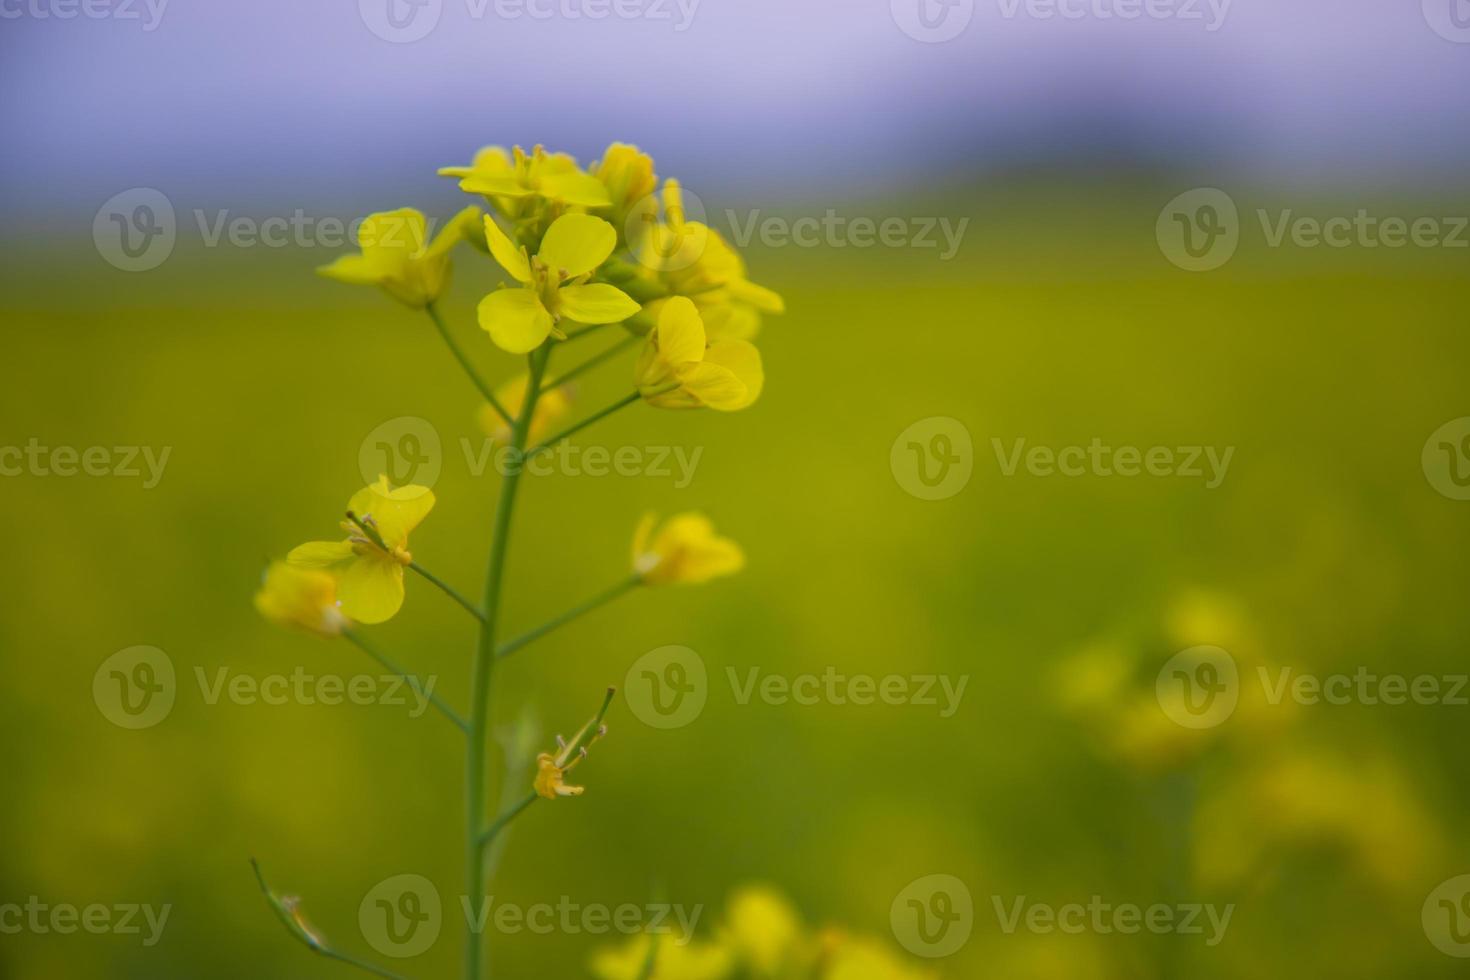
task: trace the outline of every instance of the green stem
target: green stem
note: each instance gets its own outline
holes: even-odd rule
[[[271,890],[258,863],[252,858],[251,863],[261,890],[288,931],[314,953],[346,964],[387,980],[407,980],[400,975],[390,972],[371,963],[341,952],[327,944],[323,938],[305,925],[295,908],[296,899],[283,899]]]
[[[548,449],[594,423],[629,405],[633,404],[641,399],[641,394],[636,390],[617,402],[599,411],[543,442],[525,453],[524,458],[528,459],[541,452]]]
[[[483,616],[472,676],[471,716],[466,764],[466,901],[477,904],[483,900],[485,888],[484,847],[482,828],[486,806],[486,754],[489,732],[491,682],[495,663],[496,630],[499,618],[502,582],[515,499],[523,467],[514,467],[504,477],[496,510],[482,606]],[[515,455],[524,450],[550,348],[545,346],[530,355],[529,374],[523,406],[512,424],[511,446]],[[481,980],[482,938],[472,927],[467,936],[465,960],[465,980]]]
[[[410,564],[409,568],[413,570],[440,589],[483,624],[484,616],[480,609],[473,604],[455,589],[431,573],[415,561]]]
[[[562,626],[567,624],[628,592],[642,582],[642,575],[633,575],[619,582],[610,588],[566,611],[545,623],[502,644],[496,651],[496,656],[500,658],[507,657],[545,635]]]
[[[410,682],[417,691],[422,691],[434,707],[462,731],[469,732],[469,727],[465,720],[442,700],[438,695],[427,689],[422,681],[415,675],[409,673],[374,647],[353,629],[344,629],[342,635],[394,674]]]
[[[484,833],[481,838],[481,847],[489,847],[497,836],[508,824],[539,799],[538,793],[532,792],[502,813]]]
[[[510,422],[511,416],[500,403],[489,386],[472,365],[464,351],[454,339],[435,304],[431,303],[425,309],[452,353],[472,382],[482,395],[503,420]]]
[[[629,347],[639,343],[644,339],[636,336],[629,336],[564,373],[553,381],[547,383],[542,387],[546,390],[551,390],[565,384],[589,370],[610,359]]]

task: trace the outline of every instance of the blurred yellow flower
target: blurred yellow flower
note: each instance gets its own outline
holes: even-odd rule
[[[562,340],[566,335],[555,325],[563,318],[586,324],[617,323],[638,312],[640,305],[614,285],[586,281],[616,247],[617,233],[607,221],[590,215],[569,213],[555,220],[542,238],[537,256],[528,259],[525,247],[515,245],[488,215],[483,221],[490,250],[498,263],[523,287],[502,288],[486,296],[479,304],[478,321],[499,347],[513,353],[525,353],[535,349],[551,334]]]
[[[576,206],[601,207],[611,204],[607,189],[597,178],[582,171],[570,155],[562,153],[549,154],[538,144],[529,155],[518,146],[509,154],[499,146],[488,146],[477,152],[470,166],[454,166],[441,168],[438,175],[460,178],[460,190],[483,195],[494,201],[503,210],[509,210],[505,203],[533,197]]]
[[[276,561],[269,566],[254,600],[257,610],[268,620],[278,625],[295,628],[327,637],[339,635],[348,623],[338,604],[336,578],[331,573],[320,569],[297,567],[282,561]]]
[[[611,219],[621,235],[625,233],[625,222],[633,208],[655,191],[657,182],[652,158],[632,145],[615,142],[608,147],[600,160],[592,165],[592,172],[605,187],[609,197]]]
[[[528,445],[538,444],[571,410],[574,387],[570,384],[542,391],[538,398],[528,431]],[[481,405],[479,420],[481,427],[496,443],[509,446],[511,439],[511,426],[489,403]],[[518,413],[524,401],[528,375],[524,373],[498,386],[495,393],[498,402],[513,413]]]
[[[730,975],[734,965],[730,952],[716,944],[690,940],[690,937],[653,936],[640,933],[619,947],[605,947],[594,952],[589,961],[591,972],[601,980],[713,980],[722,980]],[[652,973],[644,973],[651,952],[655,956]],[[658,944],[656,951],[649,948],[656,939]]]
[[[722,340],[708,344],[703,323],[693,302],[683,297],[675,297],[665,302],[656,327],[649,335],[636,368],[636,385],[648,404],[664,408],[696,408],[705,406],[723,411],[741,410],[757,400],[763,387],[763,368],[759,352],[754,346],[743,340]]]
[[[660,526],[655,514],[650,512],[643,517],[635,533],[632,551],[633,568],[645,584],[699,583],[741,571],[745,562],[744,554],[738,543],[717,535],[710,520],[699,512],[686,512],[673,516]]]
[[[384,475],[376,483],[357,492],[348,503],[348,519],[341,524],[350,536],[341,542],[311,541],[289,552],[286,561],[295,566],[333,570],[338,576],[342,610],[348,617],[369,624],[384,622],[398,612],[404,597],[404,567],[413,562],[407,547],[409,534],[431,510],[436,500],[429,488],[413,485],[392,489]]]
[[[721,935],[723,940],[735,953],[739,960],[762,976],[774,976],[792,966],[800,954],[803,937],[803,927],[795,908],[780,892],[766,885],[747,885],[736,890],[728,901]]]
[[[317,270],[321,275],[347,283],[379,286],[392,297],[411,307],[422,308],[437,300],[447,286],[451,269],[450,252],[454,245],[465,238],[467,229],[480,219],[480,209],[471,207],[460,211],[430,242],[427,237],[427,223],[423,213],[411,208],[374,214],[363,220],[357,233],[361,254],[344,256]]]
[[[828,936],[825,944],[824,964],[819,975],[822,980],[931,980],[936,974],[932,971],[913,967],[903,961],[889,948],[879,941],[868,937],[856,937],[837,934]]]

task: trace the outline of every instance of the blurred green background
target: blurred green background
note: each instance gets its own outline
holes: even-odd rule
[[[494,894],[505,902],[703,903],[706,932],[733,886],[767,880],[787,892],[813,928],[830,922],[891,940],[889,906],[910,881],[936,872],[960,877],[976,900],[975,934],[958,954],[931,965],[944,977],[1456,977],[1464,968],[1427,941],[1420,907],[1438,883],[1468,871],[1464,706],[1278,706],[1200,734],[1172,727],[1152,700],[1154,674],[1177,651],[1202,642],[1300,672],[1463,673],[1468,508],[1431,488],[1419,461],[1428,434],[1467,410],[1464,252],[1267,247],[1255,231],[1224,269],[1189,275],[1166,262],[1153,238],[1162,182],[1009,184],[918,199],[851,202],[851,213],[972,219],[957,257],[907,249],[748,248],[751,275],[788,301],[758,337],[769,381],[760,403],[737,416],[630,408],[585,433],[583,444],[702,448],[696,478],[530,478],[517,513],[506,599],[512,629],[532,626],[624,575],[632,529],[643,510],[703,509],[748,551],[746,572],[702,587],[641,591],[518,654],[496,676],[496,716],[570,734],[638,656],[668,643],[698,650],[712,676],[707,709],[687,728],[660,732],[615,703],[608,738],[576,774],[587,795],[533,808],[514,827]],[[389,707],[204,703],[194,673],[378,673],[356,648],[274,630],[250,606],[264,564],[303,540],[333,536],[368,432],[397,415],[428,418],[445,440],[437,508],[412,538],[415,558],[477,596],[498,480],[468,473],[458,437],[478,439],[477,398],[422,315],[311,274],[335,251],[180,247],[159,270],[130,276],[105,265],[84,237],[6,243],[0,280],[7,369],[0,395],[4,445],[172,447],[163,480],[24,475],[0,480],[11,543],[0,573],[6,805],[0,812],[0,900],[172,904],[161,943],[123,936],[0,935],[0,977],[330,977],[351,973],[293,943],[255,889],[250,857],[343,949],[375,958],[357,926],[358,902],[382,878],[419,872],[451,902],[461,886],[461,743],[442,719]],[[991,901],[1085,902],[1095,893],[1114,903],[1187,900],[1237,905],[1224,943],[1183,936],[1004,934]],[[969,676],[961,709],[947,720],[933,707],[736,703],[724,670],[820,674],[829,664],[846,673]],[[1221,487],[1189,479],[1003,475],[990,445],[1023,437],[1032,445],[1235,446]],[[372,636],[465,709],[473,631],[465,614],[421,580],[409,579],[406,609]],[[136,732],[112,725],[91,698],[93,674],[112,653],[141,643],[165,650],[179,675],[178,702],[164,723]],[[958,418],[974,437],[974,477],[958,496],[930,503],[905,493],[890,467],[890,445],[909,424],[932,415]],[[598,936],[493,935],[491,959],[503,977],[582,977]],[[486,259],[461,249],[447,315],[492,378],[520,370],[473,326],[473,302],[500,277]],[[1323,215],[1453,213],[1444,202],[1276,199],[1259,190],[1238,201]],[[453,914],[434,947],[393,967],[418,978],[456,974],[462,933]],[[1100,711],[1087,664],[1122,664],[1138,716]],[[627,388],[630,356],[582,384],[578,412],[608,403]]]

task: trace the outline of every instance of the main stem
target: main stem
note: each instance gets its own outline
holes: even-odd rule
[[[490,697],[503,576],[514,504],[523,467],[514,465],[504,477],[494,519],[494,527],[482,606],[483,617],[473,669],[469,739],[466,756],[466,894],[473,910],[483,901],[485,889],[483,824],[486,810],[486,754],[489,737]],[[530,354],[530,375],[523,404],[512,425],[513,457],[524,451],[550,348],[546,346]],[[482,980],[483,936],[468,922],[465,962],[465,980]]]

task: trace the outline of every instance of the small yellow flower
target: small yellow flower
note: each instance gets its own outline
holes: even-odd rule
[[[636,369],[636,385],[649,405],[666,408],[689,408],[708,407],[723,411],[735,411],[749,406],[759,397],[764,381],[762,362],[758,350],[748,342],[736,339],[726,339],[708,343],[703,322],[693,302],[684,297],[673,297],[664,304],[657,325],[649,335]]]
[[[528,431],[528,445],[536,445],[571,411],[574,390],[572,383],[540,392]],[[511,441],[511,425],[487,402],[480,408],[479,419],[481,427],[497,444],[509,445]],[[523,407],[528,376],[524,373],[498,386],[495,393],[498,402],[514,415]]]
[[[295,548],[286,557],[290,564],[305,568],[330,569],[337,574],[342,611],[352,619],[371,624],[383,622],[397,613],[404,599],[404,568],[414,560],[407,548],[408,537],[434,506],[435,499],[429,488],[413,485],[392,489],[384,475],[376,483],[357,492],[348,503],[348,519],[341,525],[350,535],[342,542],[314,541]]]
[[[611,219],[621,234],[625,231],[624,225],[629,214],[639,203],[653,194],[657,186],[653,160],[635,146],[621,143],[613,143],[607,149],[600,160],[592,165],[591,171],[605,187],[611,202],[610,207]]]
[[[587,214],[566,214],[553,222],[542,239],[536,257],[528,258],[525,248],[517,246],[487,215],[484,224],[489,247],[496,260],[523,288],[503,288],[487,295],[478,306],[478,321],[499,347],[513,353],[526,353],[538,347],[551,335],[566,339],[557,324],[563,317],[584,324],[618,323],[637,313],[640,305],[614,285],[586,282],[616,247],[616,232],[607,221]]]
[[[326,637],[338,636],[348,623],[340,608],[337,596],[337,580],[330,572],[320,569],[299,567],[277,560],[269,566],[254,600],[256,608],[265,618],[278,625],[299,629]]]
[[[631,247],[644,273],[638,285],[630,285],[630,292],[647,303],[642,314],[629,324],[642,333],[656,323],[659,310],[656,297],[685,296],[693,300],[700,311],[711,339],[750,339],[758,332],[762,313],[784,313],[784,302],[778,294],[749,280],[744,260],[717,231],[700,222],[687,220],[682,188],[677,179],[666,180],[661,196],[663,217],[660,221],[653,198],[644,198],[634,224],[641,230]]]
[[[604,207],[611,203],[607,190],[597,178],[582,171],[571,156],[561,153],[549,154],[538,144],[529,155],[518,146],[508,155],[503,148],[495,146],[486,147],[477,152],[471,165],[440,168],[439,175],[460,178],[460,189],[466,192],[484,195],[505,213],[512,214],[522,199],[539,198],[570,205],[586,207]]]
[[[698,512],[685,512],[671,517],[660,526],[655,515],[649,512],[642,519],[635,533],[632,551],[633,568],[645,584],[700,583],[740,571],[745,565],[744,552],[734,541],[718,536],[708,518]]]
[[[735,950],[741,961],[749,965],[761,976],[783,975],[801,955],[803,942],[803,929],[798,913],[786,897],[769,886],[747,885],[735,892],[728,901],[722,933],[727,945]]]
[[[362,222],[357,236],[361,254],[344,256],[317,270],[321,275],[351,284],[377,285],[395,299],[411,307],[422,308],[437,300],[447,287],[451,270],[450,251],[480,219],[480,209],[472,207],[460,211],[430,242],[427,237],[427,223],[423,213],[411,208],[373,214]]]
[[[590,746],[606,735],[607,729],[602,720],[615,692],[610,688],[599,713],[582,727],[569,742],[557,736],[558,752],[554,754],[546,752],[540,753],[537,758],[537,772],[532,786],[539,797],[549,799],[571,796],[580,796],[584,791],[584,787],[567,785],[564,781],[564,776],[587,757]]]

